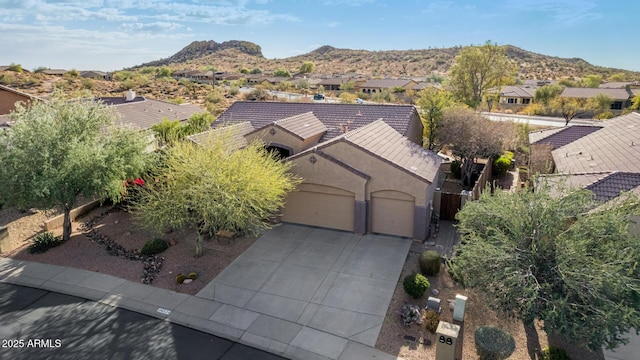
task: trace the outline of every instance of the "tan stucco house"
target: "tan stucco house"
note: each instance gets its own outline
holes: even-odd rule
[[[293,163],[292,171],[304,179],[298,190],[289,194],[281,214],[281,221],[362,233],[380,233],[424,240],[428,236],[434,193],[441,175],[439,171],[441,160],[436,154],[421,147],[422,125],[414,106],[305,103],[236,102],[215,123],[219,125],[233,125],[241,135],[236,134],[236,143],[240,146],[247,141],[260,139],[270,148],[276,150],[288,161]],[[190,138],[196,142],[207,135],[199,134]]]
[[[29,105],[32,101],[39,99],[31,95],[10,87],[0,85],[0,115],[8,114],[14,111],[16,107],[15,106],[16,102],[21,102],[25,105]]]

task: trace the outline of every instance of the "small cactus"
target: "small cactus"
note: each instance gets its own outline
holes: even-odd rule
[[[182,284],[187,277],[183,274],[181,273],[176,276],[176,283],[178,284]]]
[[[197,274],[194,272],[192,272],[188,274],[187,278],[194,280],[197,278]]]

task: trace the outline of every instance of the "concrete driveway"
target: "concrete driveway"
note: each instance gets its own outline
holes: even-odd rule
[[[224,304],[209,318],[244,331],[243,342],[297,358],[307,358],[313,354],[332,359],[345,358],[355,343],[374,346],[412,241],[408,239],[370,234],[362,236],[351,233],[287,224],[283,224],[267,232],[201,291],[196,296]]]

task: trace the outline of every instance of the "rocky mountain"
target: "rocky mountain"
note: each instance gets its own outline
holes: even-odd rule
[[[233,49],[250,56],[254,56],[259,58],[263,57],[261,47],[251,42],[234,40],[218,43],[212,40],[207,41],[195,41],[188,45],[178,52],[170,57],[150,62],[134,67],[135,68],[150,66],[164,66],[172,64],[186,63],[207,57],[208,56],[229,49]]]
[[[250,42],[233,40],[221,43],[213,41],[195,41],[171,57],[141,65],[138,67],[166,65],[174,69],[183,68],[206,68],[215,67],[218,71],[237,72],[242,68],[253,69],[259,67],[266,73],[282,67],[293,73],[306,61],[313,61],[316,66],[315,72],[328,74],[354,72],[362,73],[374,77],[425,77],[433,74],[446,75],[462,47],[436,48],[409,50],[396,50],[378,51],[342,49],[326,45],[305,54],[281,59],[266,59],[262,54],[260,46]],[[590,74],[602,75],[604,79],[615,73],[624,73],[629,79],[640,79],[640,73],[618,69],[596,66],[578,58],[560,58],[535,53],[510,45],[505,45],[507,55],[518,65],[520,79],[554,79],[569,78],[578,79]]]

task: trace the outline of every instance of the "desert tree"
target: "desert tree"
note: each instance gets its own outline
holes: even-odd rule
[[[116,115],[108,107],[91,99],[64,100],[58,92],[49,102],[35,102],[28,108],[19,105],[13,115],[16,124],[0,134],[0,202],[21,207],[35,207],[45,209],[60,208],[64,214],[63,231],[63,240],[69,240],[71,232],[71,211],[80,198],[108,197],[118,200],[124,188],[125,180],[140,175],[144,168],[146,156],[144,151],[148,144],[148,138],[140,131],[115,125]]]
[[[555,112],[560,114],[564,118],[566,127],[575,117],[597,111],[598,107],[597,102],[592,99],[586,98],[573,98],[562,96],[558,96],[552,100],[549,104],[550,109]]]
[[[468,202],[457,215],[462,242],[452,268],[466,287],[476,289],[494,309],[507,316],[521,320],[527,326],[532,326],[535,319],[541,321],[547,334],[564,336],[574,343],[586,345],[594,351],[604,346],[611,349],[625,342],[625,333],[633,328],[640,329],[640,269],[640,239],[636,223],[640,212],[638,198],[627,193],[607,203],[597,202],[590,191],[569,189],[556,177],[554,182],[537,180],[535,191],[521,189],[513,193],[499,192],[484,192],[478,201]]]
[[[502,154],[504,139],[514,138],[513,127],[507,127],[499,122],[492,122],[476,112],[467,108],[457,107],[451,107],[444,110],[442,125],[437,134],[438,143],[450,150],[453,155],[461,159],[462,165],[462,185],[470,189],[473,185],[471,181],[477,158],[490,158]],[[504,129],[510,130],[505,134]]]
[[[602,82],[602,76],[594,74],[590,74],[590,75],[585,76],[580,82],[581,85],[588,88],[597,88]]]
[[[315,70],[315,64],[311,61],[305,61],[301,66],[299,70],[300,73],[313,73]]]
[[[420,92],[420,96],[418,100],[418,108],[424,128],[424,137],[426,141],[425,147],[426,147],[430,150],[434,150],[439,128],[441,127],[444,115],[444,110],[454,104],[453,97],[448,91],[432,87],[428,87]]]
[[[283,206],[286,194],[294,189],[300,180],[289,172],[290,163],[281,161],[266,150],[261,142],[253,142],[244,148],[236,149],[233,134],[228,130],[217,130],[200,145],[185,141],[176,142],[172,147],[166,148],[157,164],[153,166],[144,188],[138,188],[137,200],[132,206],[134,216],[145,228],[158,233],[167,228],[196,230],[196,256],[202,255],[202,239],[207,234],[215,234],[221,231],[228,231],[244,235],[256,235],[262,230],[269,227],[269,220]]]
[[[283,68],[279,68],[274,71],[273,76],[278,77],[283,77],[290,78],[291,76],[290,72],[287,70]]]
[[[564,87],[560,85],[554,84],[546,85],[536,89],[534,96],[534,100],[539,103],[547,107],[551,101],[562,94]]]
[[[460,50],[450,71],[450,77],[448,85],[456,98],[471,107],[475,108],[481,104],[483,97],[489,89],[496,88],[511,82],[515,72],[515,68],[506,54],[505,48],[488,42],[480,46],[469,46]]]

